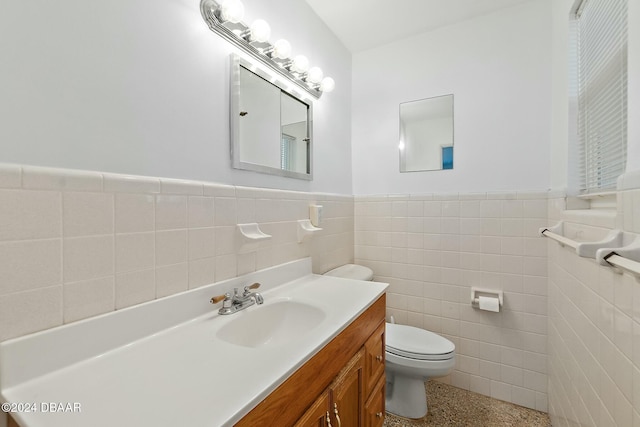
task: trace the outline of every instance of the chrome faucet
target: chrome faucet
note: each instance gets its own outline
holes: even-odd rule
[[[215,304],[221,301],[223,302],[223,306],[219,310],[219,314],[224,315],[235,313],[255,304],[261,305],[264,301],[264,300],[261,294],[256,292],[251,291],[258,288],[262,285],[256,282],[251,285],[244,287],[242,293],[239,292],[239,288],[234,288],[233,294],[227,293],[211,298],[210,303]]]

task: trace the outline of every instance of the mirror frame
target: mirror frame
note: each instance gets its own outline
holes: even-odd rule
[[[235,169],[245,170],[273,175],[306,180],[313,181],[313,147],[314,143],[313,132],[313,105],[311,101],[306,101],[289,87],[260,68],[236,54],[231,54],[230,61],[231,65],[230,76],[230,146],[232,166]],[[243,162],[240,158],[240,81],[240,69],[241,67],[264,79],[268,83],[272,84],[289,95],[308,107],[307,115],[309,144],[308,167],[309,173],[296,172],[272,167],[248,162]]]

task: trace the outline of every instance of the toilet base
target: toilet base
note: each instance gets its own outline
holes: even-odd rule
[[[392,379],[388,378],[385,403],[386,411],[402,417],[416,419],[423,418],[428,412],[426,396],[425,383],[426,379],[395,374]]]

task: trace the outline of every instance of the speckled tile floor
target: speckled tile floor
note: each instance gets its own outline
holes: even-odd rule
[[[434,381],[428,381],[426,385],[427,393],[428,413],[423,419],[413,420],[401,418],[387,413],[383,427],[514,427],[551,427],[549,416],[545,413],[526,408]]]

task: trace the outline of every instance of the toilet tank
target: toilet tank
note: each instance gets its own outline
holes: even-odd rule
[[[373,280],[373,271],[369,268],[364,266],[352,264],[347,264],[324,273],[324,275],[332,276],[351,279],[367,281]]]

